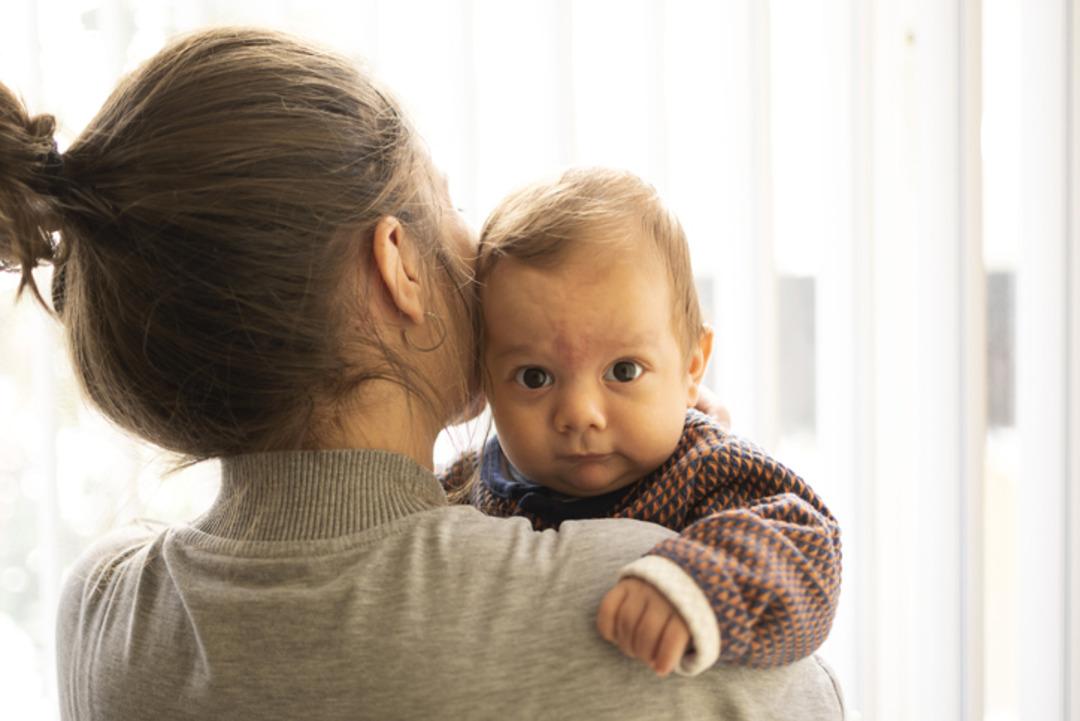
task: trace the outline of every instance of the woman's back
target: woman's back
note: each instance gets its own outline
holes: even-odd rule
[[[534,533],[523,519],[490,519],[467,507],[449,506],[432,475],[404,457],[374,450],[267,453],[224,460],[222,493],[212,510],[189,527],[131,532],[111,538],[86,555],[67,583],[60,618],[60,685],[65,718],[176,719],[538,718],[736,718],[839,719],[843,715],[832,679],[816,659],[768,671],[721,667],[696,678],[658,679],[599,639],[588,612],[624,563],[642,553],[670,532],[658,527],[626,521],[571,522],[559,532]]]

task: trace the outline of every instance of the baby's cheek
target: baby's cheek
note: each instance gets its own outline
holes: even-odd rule
[[[533,436],[518,436],[512,439],[509,445],[503,445],[503,452],[518,471],[537,483],[547,485],[552,477],[557,475],[554,465],[554,460],[548,449]]]
[[[668,459],[678,445],[685,422],[685,410],[673,407],[646,416],[638,426],[639,432],[634,440],[635,445],[641,451],[637,462],[647,471],[654,469]]]
[[[515,466],[527,475],[538,470],[537,463],[542,459],[541,446],[541,434],[538,430],[539,426],[534,418],[527,413],[515,412],[515,407],[504,404],[501,408],[493,408],[493,414],[500,443],[503,451]]]

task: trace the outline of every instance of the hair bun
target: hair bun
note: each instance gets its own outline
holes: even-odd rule
[[[38,301],[45,304],[30,272],[43,261],[50,262],[56,260],[57,252],[52,236],[56,223],[58,208],[56,191],[62,189],[63,156],[58,151],[54,138],[55,118],[46,114],[30,116],[22,102],[4,85],[0,83],[0,270],[14,270],[20,272],[19,295],[28,285]]]

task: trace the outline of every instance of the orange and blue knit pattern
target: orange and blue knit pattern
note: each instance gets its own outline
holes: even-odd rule
[[[820,499],[800,477],[754,445],[725,431],[712,419],[694,410],[688,412],[684,431],[675,452],[665,463],[635,484],[612,508],[607,517],[630,518],[657,523],[681,534],[655,546],[649,554],[667,558],[681,567],[702,588],[716,615],[721,635],[721,663],[766,667],[789,663],[812,654],[827,637],[836,611],[841,579],[841,549],[839,524]],[[476,478],[480,459],[475,451],[462,456],[439,478],[449,493],[465,491],[467,501],[489,516],[527,516],[538,530],[558,525],[519,508],[515,502],[496,495]]]

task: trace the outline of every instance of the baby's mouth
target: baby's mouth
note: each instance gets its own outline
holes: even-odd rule
[[[574,462],[599,462],[607,459],[613,454],[607,453],[588,453],[586,454],[568,454],[564,456],[565,459]]]

